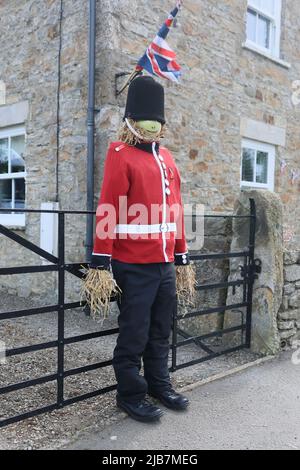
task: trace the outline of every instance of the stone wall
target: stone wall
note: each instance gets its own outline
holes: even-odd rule
[[[284,205],[284,227],[293,234],[286,242],[286,249],[300,249],[300,226],[299,183],[291,184],[288,173],[280,175],[280,158],[285,158],[290,168],[298,169],[300,142],[300,106],[294,106],[291,100],[294,81],[300,78],[299,41],[300,20],[297,0],[283,1],[283,27],[281,45],[282,58],[292,64],[289,69],[242,47],[245,37],[246,0],[223,0],[219,2],[208,0],[185,0],[185,6],[169,38],[170,45],[175,49],[183,69],[183,78],[180,87],[165,81],[168,132],[164,143],[172,151],[181,172],[183,197],[184,202],[204,203],[206,212],[231,213],[239,192],[242,129],[241,122],[244,117],[286,130],[286,147],[276,146],[276,163],[275,190]],[[58,65],[60,45],[60,0],[12,0],[0,2],[1,27],[0,76],[2,106],[25,101],[29,103],[29,114],[25,124],[27,134],[26,159],[28,177],[26,189],[27,207],[39,208],[41,202],[58,201],[62,209],[84,210],[86,195],[86,137],[88,54],[88,3],[77,0],[64,0],[61,33],[60,80],[58,74]],[[115,138],[122,119],[126,96],[114,97],[115,73],[130,72],[174,4],[173,0],[162,2],[158,0],[97,0],[96,94],[96,107],[101,109],[96,117],[95,206],[100,192],[104,159],[109,141]],[[51,294],[56,287],[55,275],[43,275],[0,279],[0,286],[11,289],[18,295],[47,292]],[[68,262],[84,261],[85,217],[69,219],[66,236]],[[37,263],[37,258],[0,237],[0,252],[1,266]],[[18,233],[39,244],[39,220],[37,216],[28,216],[25,230]],[[72,277],[67,281],[67,292],[79,289]],[[57,119],[57,96],[60,100],[59,125]],[[57,156],[58,160],[58,188],[56,184]],[[59,145],[57,150],[57,132],[59,136]]]
[[[284,285],[282,303],[278,316],[278,327],[280,338],[282,342],[282,346],[291,345],[296,341],[300,339],[300,251],[286,251],[284,254]]]
[[[59,82],[58,67],[60,43],[59,31],[60,1],[54,0],[11,0],[0,3],[1,26],[0,79],[6,86],[6,106],[22,101],[28,101],[29,111],[25,126],[27,134],[25,156],[27,174],[26,185],[26,207],[32,209],[39,209],[42,202],[58,201],[61,209],[70,210],[85,210],[86,190],[86,149],[87,79],[88,75],[87,60],[88,3],[77,0],[68,0],[63,2],[63,12],[61,42],[60,77],[60,87]],[[56,297],[57,275],[50,273],[0,277],[0,287],[15,295],[25,296],[36,295],[49,298]],[[69,216],[66,220],[66,262],[79,262],[85,260],[85,217]],[[41,264],[40,258],[0,235],[0,267]],[[38,245],[40,241],[40,216],[27,214],[26,227],[15,232]],[[78,283],[73,276],[67,276],[67,291],[69,296],[75,289],[78,293]],[[59,93],[59,123],[57,119],[58,106]],[[59,137],[57,150],[57,133]]]
[[[242,136],[241,122],[244,117],[286,130],[286,147],[277,146],[275,184],[275,191],[280,197],[285,207],[284,226],[293,236],[286,244],[292,247],[300,246],[300,227],[296,222],[299,218],[299,182],[292,186],[288,170],[284,176],[280,175],[280,159],[285,158],[290,168],[298,168],[300,141],[298,129],[300,122],[300,110],[291,103],[293,81],[300,79],[299,55],[296,51],[299,38],[300,21],[297,12],[298,5],[296,1],[283,2],[283,31],[281,45],[282,57],[293,65],[288,69],[242,47],[245,37],[246,0],[224,0],[219,2],[186,0],[176,29],[172,30],[169,41],[176,51],[184,72],[181,87],[164,81],[166,92],[166,112],[169,129],[165,143],[173,152],[183,177],[183,195],[185,201],[204,203],[208,212],[232,212],[234,202],[239,193],[241,140]],[[125,95],[116,100],[111,82],[116,72],[131,70],[137,57],[157,31],[157,26],[163,21],[166,11],[175,3],[171,0],[165,3],[163,10],[160,2],[131,2],[125,1],[102,1],[103,26],[106,30],[106,37],[113,36],[107,52],[104,44],[98,49],[99,65],[99,93],[103,109],[97,119],[101,128],[99,136],[102,150],[118,128],[125,101]]]

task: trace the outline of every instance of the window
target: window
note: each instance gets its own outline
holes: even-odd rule
[[[9,209],[4,212],[0,212],[0,223],[4,225],[13,226],[25,226],[25,214],[19,212],[15,213],[8,210],[13,208],[20,209],[25,208],[25,180],[26,176],[24,156],[25,144],[25,132],[24,128],[17,127],[6,130],[0,130],[0,209]]]
[[[241,187],[247,187],[267,189],[274,191],[275,154],[275,146],[250,140],[244,139],[242,143],[242,154],[241,177]]]
[[[281,0],[248,0],[247,19],[247,40],[246,45],[253,46],[270,55],[279,58],[280,54],[281,16]]]

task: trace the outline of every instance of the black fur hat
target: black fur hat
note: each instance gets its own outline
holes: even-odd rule
[[[150,76],[139,76],[132,81],[129,87],[128,92],[125,113],[123,120],[126,118],[132,119],[136,121],[143,120],[151,120],[158,121],[162,124],[165,124],[164,105],[164,88]]]

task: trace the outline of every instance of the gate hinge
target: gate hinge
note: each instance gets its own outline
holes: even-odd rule
[[[253,264],[251,264],[244,266],[240,265],[239,267],[241,272],[241,277],[245,278],[249,278],[254,277],[252,278],[257,279],[259,274],[262,272],[262,263],[261,259],[257,258],[256,257]]]

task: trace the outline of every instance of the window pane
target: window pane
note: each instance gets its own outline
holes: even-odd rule
[[[8,173],[8,139],[6,138],[4,139],[0,139],[0,174]]]
[[[254,182],[254,170],[255,152],[253,149],[249,149],[245,148],[243,150],[242,172],[242,180],[245,181],[250,182]]]
[[[251,10],[248,9],[247,16],[247,39],[252,40],[250,41],[256,42],[256,22],[257,14]]]
[[[257,153],[256,175],[256,182],[259,183],[267,184],[268,182],[268,153],[259,151]]]
[[[274,15],[275,13],[275,0],[267,0],[263,0],[261,7],[263,10],[271,15]],[[276,0],[277,1],[279,0]]]
[[[11,172],[24,172],[25,170],[25,162],[23,158],[24,154],[25,146],[25,137],[26,136],[22,135],[20,136],[16,136],[11,138]]]
[[[268,49],[270,48],[270,35],[271,21],[266,18],[260,15],[258,17],[258,22],[257,43],[261,46]]]
[[[259,9],[261,7],[262,1],[260,0],[250,0],[248,3],[253,6]]]
[[[20,208],[25,208],[25,179],[23,178],[19,178],[15,179],[15,208],[19,209]]]
[[[12,208],[12,180],[8,179],[6,180],[0,180],[0,208]]]
[[[275,1],[279,1],[277,0],[248,0],[249,7],[250,6],[252,6],[258,9],[259,10],[269,13],[270,15],[274,15],[275,11]]]

